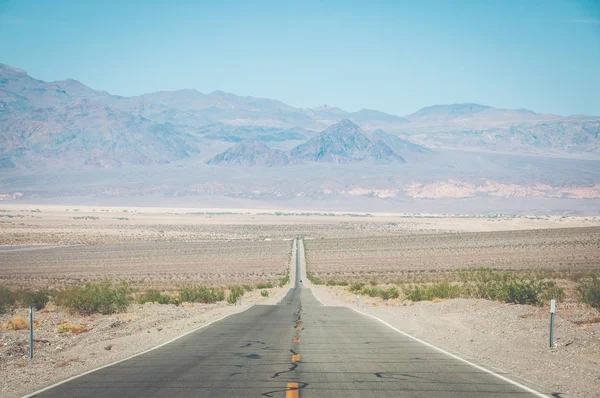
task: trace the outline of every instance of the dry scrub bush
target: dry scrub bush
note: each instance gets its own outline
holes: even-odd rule
[[[269,292],[266,290],[262,290],[261,292],[261,296],[263,297],[267,297],[269,296]]]
[[[269,282],[265,282],[267,283],[258,283],[256,286],[257,289],[262,289],[273,288],[273,283]]]
[[[127,283],[120,283],[115,288],[109,279],[99,283],[87,283],[82,287],[75,287],[56,293],[54,297],[56,304],[64,307],[81,314],[87,315],[95,313],[110,314],[126,310],[129,303],[128,295],[129,289]]]
[[[14,316],[16,317],[12,317],[4,326],[4,329],[9,330],[21,330],[28,329],[29,327],[29,323],[23,317],[19,316]]]
[[[576,290],[578,297],[580,301],[589,305],[596,309],[600,310],[600,280],[595,274],[591,276],[581,279],[577,285]]]
[[[290,280],[289,275],[282,277],[279,280],[279,287],[283,287],[284,285],[288,284]]]
[[[159,291],[155,289],[150,289],[143,293],[136,299],[139,304],[144,304],[150,302],[150,303],[167,304],[171,304],[178,305],[181,303],[180,299],[171,296],[167,294],[164,294]]]
[[[462,286],[452,285],[447,281],[444,281],[439,283],[430,285],[421,285],[407,286],[404,291],[407,298],[412,301],[430,301],[436,299],[456,298],[461,296],[463,292]]]
[[[182,302],[210,303],[214,303],[225,300],[225,293],[222,289],[218,289],[210,287],[202,286],[188,286],[181,289],[179,293]]]
[[[45,290],[41,290],[39,291],[27,291],[24,293],[23,302],[26,306],[32,306],[38,311],[44,309],[50,298],[49,292]]]
[[[511,272],[499,272],[486,267],[471,271],[458,272],[462,284],[452,284],[447,280],[436,283],[407,286],[404,290],[407,298],[412,301],[417,301],[464,297],[468,297],[507,302],[508,303],[537,305],[554,298],[559,300],[563,299],[565,294],[563,289],[557,286],[555,281],[546,279],[535,274],[521,275]]]
[[[2,287],[0,287],[0,314],[3,314],[12,310],[16,302],[16,300],[13,293],[9,289]]]
[[[228,289],[230,289],[229,296],[228,294],[227,300],[229,304],[234,304],[236,303],[238,298],[243,296],[245,292],[244,288],[240,286],[232,286]]]
[[[386,289],[384,288],[370,287],[366,287],[361,290],[362,294],[372,297],[379,297],[385,300],[398,298],[400,293],[396,287],[391,287]]]
[[[87,331],[83,326],[71,324],[69,323],[62,323],[57,327],[56,332],[59,333],[65,333],[78,334],[83,333]]]

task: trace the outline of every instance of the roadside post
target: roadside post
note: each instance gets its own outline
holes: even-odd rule
[[[553,334],[554,320],[556,305],[556,300],[552,298],[550,308],[550,338],[549,347],[552,348],[553,346]]]
[[[29,310],[29,328],[30,334],[29,355],[29,359],[33,359],[34,355],[33,336],[33,307],[34,306],[30,305]]]
[[[357,308],[360,308],[360,299],[361,299],[360,295],[357,295],[356,298],[356,302]]]

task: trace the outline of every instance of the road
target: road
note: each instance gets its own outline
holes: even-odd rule
[[[39,393],[40,397],[295,397],[534,397],[532,393],[405,336],[377,321],[347,308],[323,306],[296,276],[294,286],[278,305],[256,305],[241,313],[231,316],[150,352],[88,374]],[[301,260],[297,254],[295,275],[302,275]]]

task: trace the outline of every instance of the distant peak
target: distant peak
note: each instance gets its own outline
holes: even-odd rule
[[[27,74],[24,70],[17,68],[11,66],[6,64],[0,63],[0,72],[3,73],[9,73],[14,74],[27,75]]]
[[[351,131],[355,131],[362,132],[362,130],[359,126],[348,119],[343,119],[339,122],[329,126],[325,131],[326,132],[335,132],[344,131],[342,132]]]
[[[317,112],[326,111],[343,111],[341,108],[333,106],[330,106],[326,104],[322,104],[324,105],[320,105],[312,109],[312,110]]]

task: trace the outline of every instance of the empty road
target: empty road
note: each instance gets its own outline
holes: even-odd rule
[[[96,371],[57,386],[35,395],[41,397],[299,397],[532,397],[536,395],[398,333],[380,322],[347,308],[322,306],[309,290],[296,277],[294,286],[278,305],[256,305],[241,313],[233,315],[150,352]],[[297,258],[295,274],[300,276],[300,262]]]

